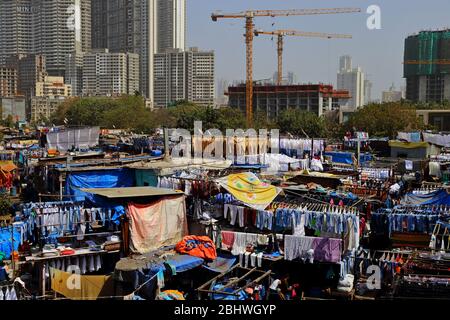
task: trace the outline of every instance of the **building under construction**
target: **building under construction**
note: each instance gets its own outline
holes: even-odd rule
[[[445,30],[433,31],[423,31],[418,34],[410,36],[405,40],[404,67],[404,77],[406,78],[407,86],[406,98],[411,101],[434,102],[441,102],[450,98],[450,29]]]
[[[305,111],[309,111],[321,116],[327,111],[338,109],[340,105],[344,103],[351,98],[350,94],[348,90],[334,90],[333,85],[317,84],[307,84],[303,85],[254,85],[253,90],[253,104],[255,113],[265,113],[269,119],[275,118],[284,110],[291,108],[299,109]],[[245,112],[246,108],[246,88],[244,83],[243,85],[229,87],[227,94],[229,97],[229,106],[233,108],[238,108]]]

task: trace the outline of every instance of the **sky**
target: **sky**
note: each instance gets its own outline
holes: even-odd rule
[[[222,19],[217,22],[211,20],[211,12],[235,13],[250,9],[291,9],[353,7],[362,9],[361,13],[307,16],[278,17],[274,18],[268,17],[255,18],[255,27],[269,31],[277,29],[290,29],[313,32],[351,34],[353,39],[329,39],[294,37],[287,37],[285,41],[284,60],[284,71],[294,71],[300,83],[331,83],[335,85],[340,55],[350,54],[353,59],[353,66],[361,66],[368,79],[373,82],[372,99],[380,99],[382,91],[388,89],[394,83],[397,89],[404,85],[403,72],[403,60],[404,40],[407,36],[423,30],[450,28],[450,0],[268,0],[188,0],[188,28],[187,32],[188,46],[215,51],[216,63],[216,79],[224,79],[230,81],[245,79],[245,60],[244,19]],[[254,80],[271,78],[277,67],[276,38],[272,40],[270,36],[261,36],[254,40]],[[366,11],[370,5],[378,5],[381,10],[381,30],[370,30],[367,26],[367,21],[370,16]]]

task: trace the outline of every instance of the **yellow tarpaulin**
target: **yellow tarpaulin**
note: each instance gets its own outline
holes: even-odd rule
[[[281,191],[283,189],[278,188],[260,180],[255,174],[248,172],[246,173],[233,174],[226,177],[218,179],[217,182],[225,189],[232,194],[235,198],[248,206],[257,210],[264,210],[275,198]]]
[[[38,144],[39,142],[39,140],[22,140],[15,142],[20,145],[29,145]]]
[[[333,174],[320,172],[311,172],[308,170],[303,170],[300,174],[314,176],[319,177],[336,178],[337,178],[337,176]]]
[[[394,140],[389,141],[389,143],[390,148],[391,147],[404,148],[409,149],[422,148],[426,148],[430,145],[426,142],[406,142]]]
[[[10,172],[17,169],[17,166],[12,162],[14,161],[0,161],[0,170],[4,171],[5,172]]]
[[[77,275],[52,268],[50,268],[51,284],[52,290],[72,300],[95,300],[99,297],[112,295],[113,291],[113,280],[111,276],[101,276]]]

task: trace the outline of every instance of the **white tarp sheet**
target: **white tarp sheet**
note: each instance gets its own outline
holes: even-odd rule
[[[99,141],[100,127],[90,127],[88,128],[70,129],[60,132],[52,132],[47,134],[47,143],[49,149],[56,149],[60,151],[66,151],[70,150],[74,146],[78,149],[87,149],[98,145]]]
[[[427,133],[424,132],[423,135],[425,143],[426,142],[440,146],[449,147],[450,147],[450,135],[439,134],[435,134]]]

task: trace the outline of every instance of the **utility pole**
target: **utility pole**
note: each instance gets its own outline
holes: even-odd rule
[[[167,161],[168,161],[170,157],[169,142],[169,130],[168,128],[164,128],[164,160]]]

